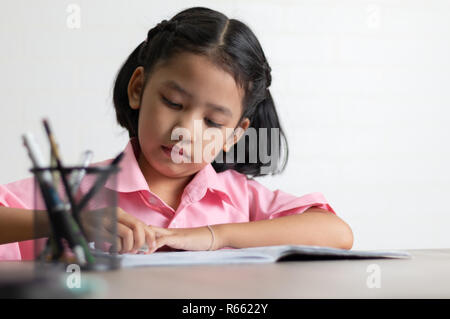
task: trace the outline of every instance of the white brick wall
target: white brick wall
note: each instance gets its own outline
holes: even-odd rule
[[[113,79],[121,63],[136,45],[145,38],[148,29],[156,23],[191,5],[208,6],[247,23],[259,37],[273,70],[272,92],[290,142],[290,162],[284,175],[259,179],[265,185],[300,195],[315,191],[322,191],[339,215],[351,225],[355,232],[355,249],[410,248],[437,248],[450,246],[450,238],[447,234],[450,218],[446,200],[450,191],[449,111],[450,93],[450,2],[434,0],[335,1],[329,0],[287,1],[254,0],[240,1],[118,1],[113,5],[108,1],[4,1],[0,13],[0,42],[1,95],[0,140],[4,150],[0,160],[0,184],[28,176],[29,163],[19,137],[24,131],[34,131],[44,145],[40,119],[49,116],[58,135],[66,162],[75,161],[82,150],[90,148],[95,150],[95,161],[111,157],[124,147],[128,137],[115,124],[111,100]],[[66,27],[66,8],[69,3],[81,5],[81,29],[71,30]]]

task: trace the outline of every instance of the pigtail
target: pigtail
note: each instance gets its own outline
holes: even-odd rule
[[[128,91],[128,85],[132,75],[135,70],[140,64],[140,55],[142,54],[142,50],[146,43],[146,41],[144,41],[134,49],[122,66],[116,76],[113,94],[113,101],[116,112],[116,117],[118,124],[128,130],[130,138],[137,136],[137,126],[139,114],[139,110],[132,109],[129,104]]]
[[[253,109],[252,115],[246,115],[250,120],[250,124],[249,128],[242,138],[233,146],[232,159],[228,158],[225,163],[221,164],[214,162],[213,165],[218,172],[228,169],[234,169],[251,177],[256,177],[270,174],[274,175],[283,172],[287,164],[288,156],[288,149],[287,140],[281,125],[275,106],[275,104],[269,89],[267,89],[265,98],[247,110]],[[241,149],[245,149],[244,158],[239,158],[239,153]],[[256,133],[256,141],[251,139],[251,130]],[[252,162],[256,155],[256,163]],[[225,158],[229,154],[224,154]]]
[[[258,147],[260,150],[259,155],[264,154],[269,155],[268,162],[262,158],[258,158],[260,162],[259,173],[253,176],[259,176],[269,174],[277,174],[282,172],[287,164],[288,152],[287,140],[281,125],[276,109],[274,101],[269,89],[267,87],[266,92],[266,96],[257,106],[254,114],[251,120],[251,125],[258,133]],[[262,144],[260,142],[261,139],[266,142]],[[263,128],[267,130],[259,130]],[[266,136],[261,135],[266,134]]]

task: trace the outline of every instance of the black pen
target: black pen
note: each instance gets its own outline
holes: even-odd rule
[[[63,253],[64,248],[62,244],[60,230],[55,219],[52,206],[52,197],[54,194],[50,189],[52,182],[52,177],[48,170],[44,170],[42,171],[35,171],[35,175],[45,204],[47,208],[51,233],[50,237],[47,241],[47,245],[51,245],[53,257],[54,259],[58,259]],[[27,133],[22,136],[24,145],[35,169],[40,169],[43,165],[43,157],[33,135],[31,133]]]
[[[71,207],[74,207],[74,202],[72,194],[71,188],[64,173],[63,168],[59,154],[58,148],[53,134],[50,128],[49,122],[45,119],[44,118],[43,123],[44,127],[50,142],[51,151],[53,155],[57,165],[58,170],[61,176],[66,193],[67,196],[69,200]]]

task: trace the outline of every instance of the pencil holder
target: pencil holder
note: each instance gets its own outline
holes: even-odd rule
[[[120,264],[117,248],[117,194],[116,189],[118,166],[108,166],[74,167],[55,168],[57,167],[36,168],[30,169],[34,176],[34,227],[35,235],[34,248],[35,263],[37,268],[59,266],[66,267],[76,263],[82,270],[109,270],[119,268]]]

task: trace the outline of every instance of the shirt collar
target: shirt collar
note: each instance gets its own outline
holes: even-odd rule
[[[106,182],[105,187],[119,192],[126,193],[141,191],[151,192],[139,166],[137,158],[138,158],[140,151],[138,140],[135,138],[131,138],[124,150],[124,155],[122,160],[119,165],[120,169],[117,175],[116,184],[112,178]],[[235,206],[227,190],[225,183],[213,167],[210,162],[197,173],[185,188],[184,192],[193,203],[203,198],[208,190],[218,195],[223,200]]]
[[[209,163],[201,169],[194,177],[191,181],[186,187],[185,190],[193,202],[197,201],[203,198],[208,190],[216,194],[223,200],[235,206],[230,196],[226,186],[223,179],[215,170],[212,165]]]
[[[119,165],[120,170],[117,174],[117,180],[109,179],[105,185],[108,188],[114,190],[118,192],[126,193],[140,191],[149,191],[148,185],[139,167],[137,159],[139,155],[139,147],[137,139],[131,138],[128,143],[124,150],[124,155]]]

